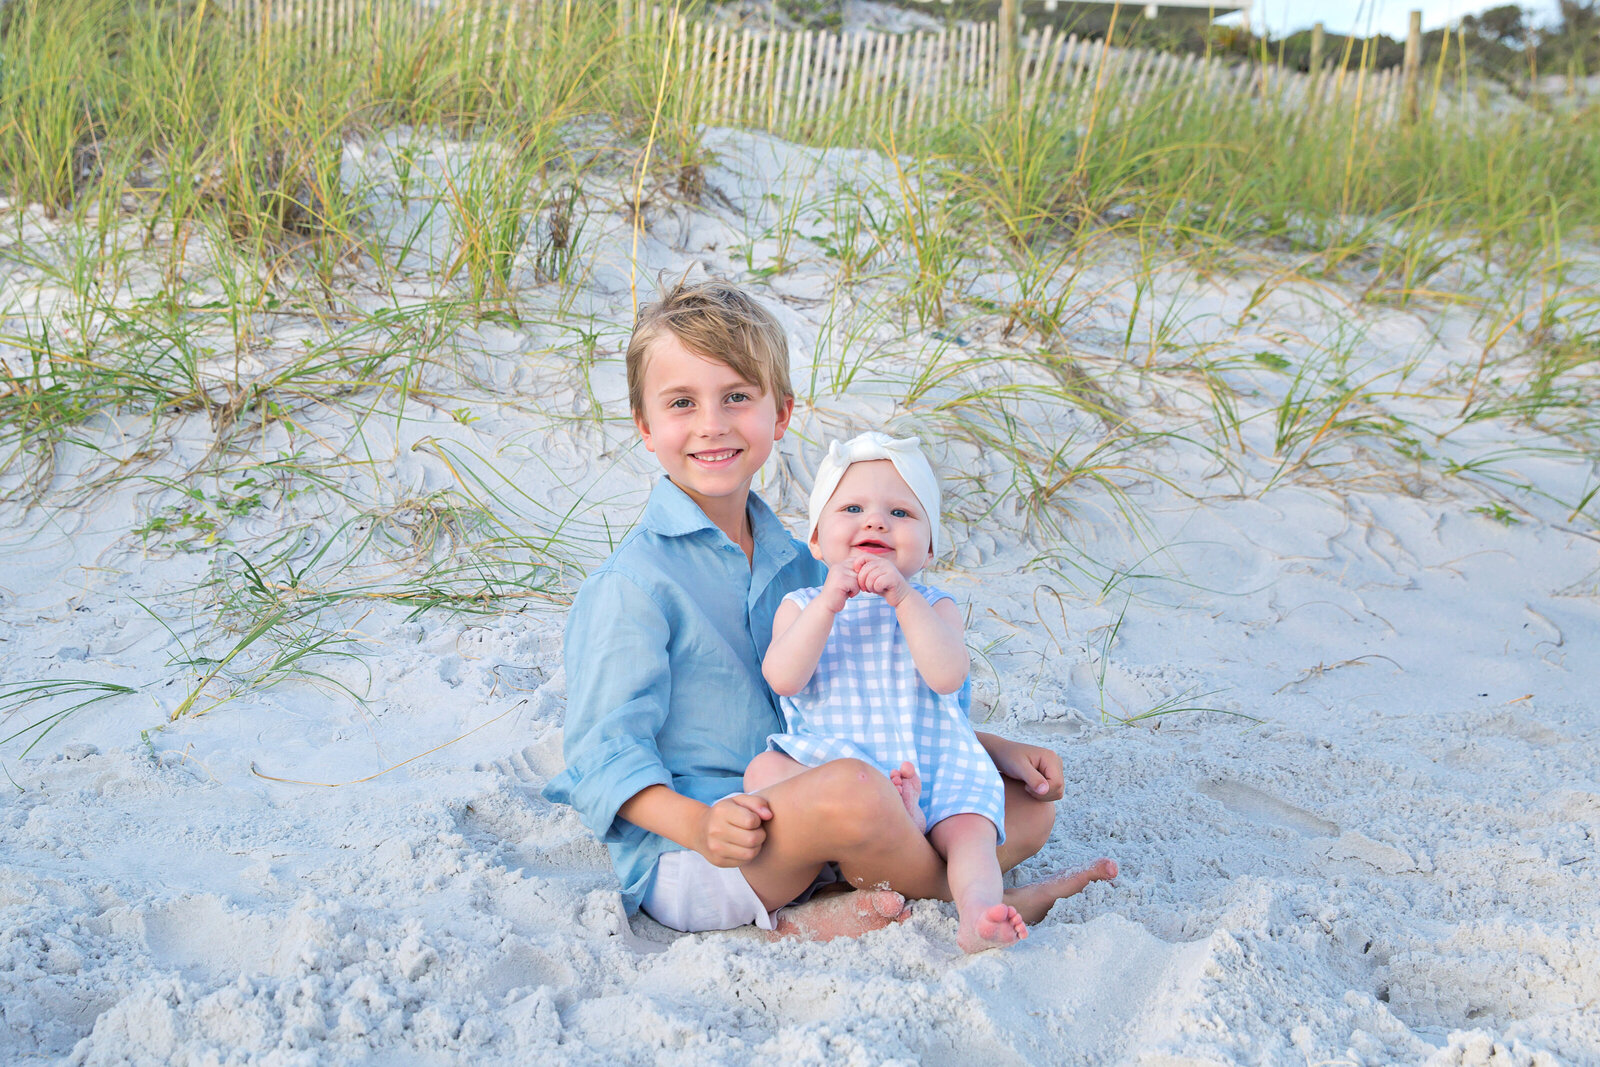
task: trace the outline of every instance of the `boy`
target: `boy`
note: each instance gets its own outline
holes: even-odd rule
[[[740,792],[744,769],[783,722],[760,670],[778,603],[792,589],[822,584],[823,568],[749,489],[794,411],[785,337],[773,317],[740,289],[719,281],[677,286],[640,312],[626,356],[630,405],[637,430],[668,476],[656,484],[639,525],[583,584],[569,618],[564,649],[568,681],[564,772],[545,788],[546,798],[574,806],[611,852],[629,914],[641,908],[665,925],[687,931],[745,926],[822,938],[862,932],[902,917],[903,899],[885,885],[909,896],[950,898],[943,862],[909,818],[897,788],[869,763],[848,759],[824,763],[751,796]],[[1035,853],[1049,837],[1061,784],[1061,761],[1048,750],[979,735],[1007,782],[1006,839],[998,858],[1004,869]],[[1107,874],[1098,867],[1008,892],[1007,899],[1028,922],[1038,921],[1056,900]],[[779,917],[777,911],[833,879],[831,863],[855,888],[876,887],[873,892],[844,894]]]

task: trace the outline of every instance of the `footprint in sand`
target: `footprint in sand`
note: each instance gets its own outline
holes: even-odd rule
[[[1236,813],[1260,825],[1284,827],[1306,836],[1317,837],[1338,837],[1341,830],[1337,824],[1252,787],[1228,780],[1207,780],[1198,786],[1199,791]]]
[[[481,771],[496,770],[526,787],[535,790],[560,773],[565,766],[561,750],[561,734],[559,730],[547,730],[533,743],[516,752],[492,761],[478,764],[475,769]]]
[[[158,966],[171,967],[223,980],[242,974],[282,973],[286,967],[276,950],[282,938],[281,926],[266,916],[246,912],[211,894],[201,894],[178,899],[145,911],[141,914],[145,943]]]

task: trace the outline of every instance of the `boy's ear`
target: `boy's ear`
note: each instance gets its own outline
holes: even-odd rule
[[[633,421],[647,451],[654,452],[652,437],[648,424],[642,412],[636,411],[633,414]]]
[[[792,417],[794,406],[794,396],[789,396],[779,405],[778,414],[775,426],[774,441],[782,438]]]

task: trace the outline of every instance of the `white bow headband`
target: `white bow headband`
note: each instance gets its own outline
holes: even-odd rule
[[[809,521],[807,540],[815,533],[820,517],[848,467],[854,463],[875,460],[890,460],[922,506],[929,520],[932,532],[932,552],[938,557],[943,545],[942,525],[940,521],[940,490],[936,475],[919,447],[918,437],[897,439],[877,431],[869,431],[843,443],[833,441],[819,466],[815,482],[809,498]]]

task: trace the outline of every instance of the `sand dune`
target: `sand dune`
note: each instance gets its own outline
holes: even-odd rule
[[[906,923],[853,942],[765,944],[750,931],[684,937],[622,913],[606,856],[569,810],[548,805],[538,788],[561,768],[561,603],[536,597],[486,615],[347,601],[321,621],[344,641],[268,687],[215,685],[176,723],[166,719],[240,635],[215,629],[214,576],[239,588],[284,532],[304,542],[285,557],[312,582],[392,583],[416,563],[360,547],[353,524],[365,509],[397,537],[472,538],[419,501],[479,502],[527,537],[558,536],[566,587],[637,515],[654,470],[626,425],[619,348],[631,306],[632,238],[623,180],[586,191],[584,288],[571,295],[531,289],[529,315],[450,333],[429,379],[446,399],[367,417],[335,401],[261,428],[254,449],[366,457],[328,470],[346,496],[276,497],[219,527],[239,558],[195,538],[133,532],[190,504],[149,478],[83,485],[141,448],[155,477],[188,478],[216,436],[205,413],[174,415],[150,441],[147,414],[94,418],[57,456],[46,507],[0,509],[0,681],[90,677],[138,690],[76,711],[23,755],[29,734],[0,748],[10,782],[0,803],[0,1060],[110,1063],[1311,1063],[1550,1064],[1600,1061],[1597,712],[1600,541],[1557,504],[1592,475],[1588,459],[1538,451],[1538,429],[1489,418],[1438,444],[1466,463],[1512,450],[1516,484],[1440,481],[1353,434],[1314,437],[1317,416],[1287,445],[1271,413],[1295,382],[1255,352],[1305,366],[1339,339],[1358,376],[1423,383],[1477,358],[1467,311],[1362,305],[1336,283],[1254,296],[1259,277],[1167,272],[1141,300],[1134,336],[1173,318],[1177,331],[1135,358],[1122,345],[1134,293],[1114,248],[1084,268],[1072,353],[1146,430],[1124,469],[1021,503],[1016,464],[977,435],[999,409],[962,397],[1055,379],[996,313],[922,329],[873,312],[887,275],[840,280],[819,247],[839,235],[828,192],[841,183],[894,189],[893,166],[879,153],[804,150],[765,136],[710,130],[706,200],[648,206],[636,274],[648,288],[659,270],[734,274],[787,253],[795,265],[754,286],[790,330],[802,403],[794,431],[758,486],[794,525],[824,438],[886,422],[924,434],[951,488],[953,553],[936,575],[968,605],[983,727],[1058,749],[1068,770],[1054,837],[1023,875],[1113,855],[1123,875],[1062,903],[1019,948],[967,958],[956,949],[953,908],[922,901]],[[1231,463],[1199,444],[1211,414],[1193,381],[1162,364],[1180,343],[1219,345],[1246,407]],[[1101,416],[1042,393],[1013,392],[1014,433],[1083,456],[1099,438]],[[449,231],[394,202],[373,224],[415,234],[416,278],[447,253]],[[269,326],[264,367],[341,326],[295,318]],[[48,322],[56,297],[47,279],[16,270],[5,300]],[[1449,417],[1445,403],[1397,386],[1386,410],[1424,428]],[[930,360],[973,360],[907,401]],[[1016,284],[994,265],[973,264],[973,293]],[[352,174],[389,158],[372,144],[346,152]],[[404,283],[366,302],[427,300]],[[464,146],[428,143],[439,168]]]

